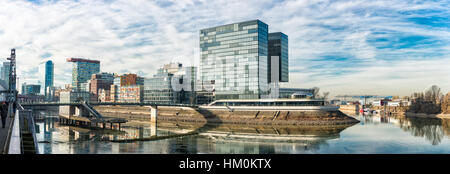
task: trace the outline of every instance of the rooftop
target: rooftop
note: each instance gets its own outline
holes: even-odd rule
[[[87,59],[81,58],[67,58],[67,62],[83,62],[96,63],[100,63],[100,61],[96,60]]]

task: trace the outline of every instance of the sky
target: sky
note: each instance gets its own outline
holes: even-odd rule
[[[281,1],[259,0],[178,0],[174,1],[144,0],[66,0],[0,0],[0,60],[5,62],[12,48],[16,48],[19,85],[24,82],[36,83],[38,76],[38,63],[51,59],[55,64],[55,85],[60,86],[71,83],[72,64],[65,61],[68,57],[78,57],[101,60],[101,72],[134,73],[146,77],[151,77],[161,65],[173,62],[180,62],[186,65],[199,65],[199,30],[220,25],[258,19],[269,25],[269,32],[283,32],[289,36],[289,58],[290,82],[282,86],[305,88],[319,87],[322,92],[327,91],[333,96],[346,94],[351,95],[409,95],[414,92],[419,92],[433,85],[438,85],[444,93],[450,92],[450,2],[446,0],[439,1],[399,0],[374,1],[370,0],[289,0]]]

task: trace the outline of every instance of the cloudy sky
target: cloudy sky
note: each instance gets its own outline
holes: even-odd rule
[[[9,56],[10,48],[16,48],[17,56],[19,83],[37,81],[38,64],[44,60],[50,59],[55,62],[55,85],[60,86],[71,82],[71,64],[64,61],[69,57],[81,57],[100,60],[102,72],[137,73],[145,77],[151,77],[162,64],[178,61],[188,65],[198,65],[199,55],[199,29],[248,20],[259,19],[269,25],[269,32],[281,31],[289,35],[289,50],[290,82],[287,86],[307,88],[317,86],[323,91],[330,91],[332,96],[342,94],[407,95],[416,91],[421,91],[434,84],[442,88],[444,92],[450,92],[450,3],[446,0],[439,1],[397,0],[376,1],[368,0],[353,1],[325,0],[270,1],[266,0],[179,0],[173,1],[131,0],[75,0],[71,1],[45,0],[0,0],[0,57],[3,62]]]

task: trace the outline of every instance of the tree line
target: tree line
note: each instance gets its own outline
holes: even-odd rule
[[[441,89],[436,85],[434,85],[427,89],[423,92],[417,92],[412,94],[411,99],[411,105],[408,110],[408,112],[419,113],[434,114],[445,113],[449,112],[449,108],[448,104],[450,103],[450,93],[448,93],[444,96]]]

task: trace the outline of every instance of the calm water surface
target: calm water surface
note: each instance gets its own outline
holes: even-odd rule
[[[159,123],[157,127],[146,124],[131,124],[123,125],[121,130],[97,130],[60,125],[57,117],[47,116],[43,119],[36,121],[39,129],[37,136],[39,143],[39,152],[46,154],[114,154],[123,153],[128,154],[133,153],[156,154],[181,153],[196,154],[210,153],[279,154],[289,153],[293,154],[314,153],[361,153],[365,154],[418,153],[450,153],[450,120],[409,118],[399,117],[363,116],[355,116],[361,123],[345,127],[292,127],[288,128],[280,127],[267,127],[219,126],[208,129],[199,135],[174,138],[152,141],[125,143],[115,143],[108,140],[147,138],[153,135],[162,136],[184,133],[194,130],[195,126],[184,125],[164,126]]]

